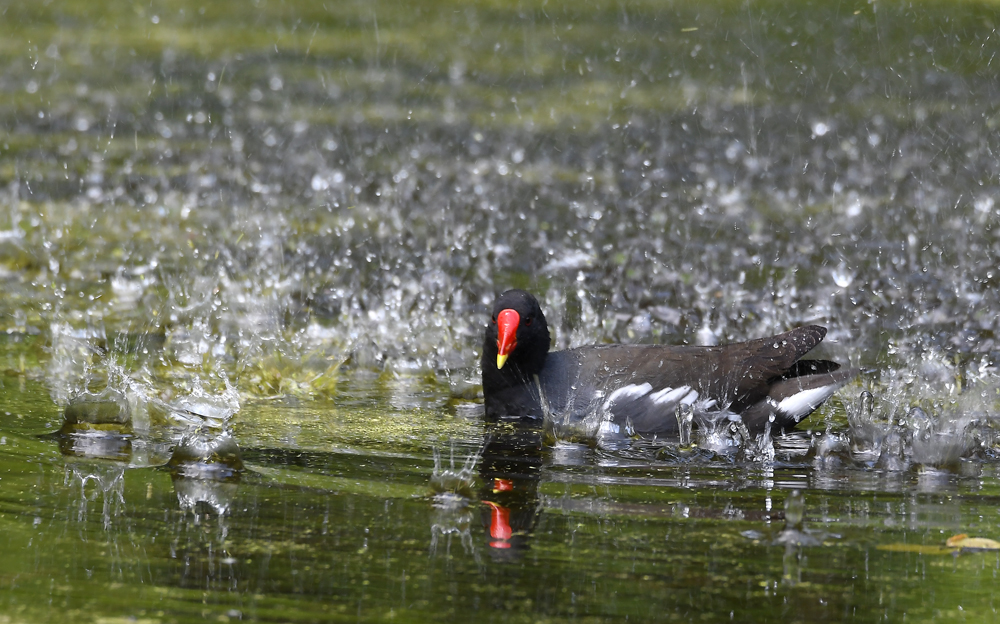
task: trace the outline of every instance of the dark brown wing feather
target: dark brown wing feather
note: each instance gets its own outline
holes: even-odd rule
[[[650,383],[654,389],[687,385],[696,390],[704,397],[730,404],[735,412],[766,397],[770,383],[792,373],[795,363],[823,340],[827,330],[818,326],[805,326],[771,337],[716,347],[641,345],[606,345],[580,348],[572,351],[580,354],[581,369],[577,378],[581,380],[594,380],[601,386],[612,388],[630,384]]]

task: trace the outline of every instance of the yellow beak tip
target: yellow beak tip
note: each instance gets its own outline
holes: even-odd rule
[[[503,368],[504,365],[508,358],[508,356],[506,355],[498,355],[497,358],[497,366],[498,370]]]

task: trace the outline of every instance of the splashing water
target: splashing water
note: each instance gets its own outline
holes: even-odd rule
[[[675,417],[678,423],[679,439],[679,445],[682,447],[687,447],[691,445],[691,433],[694,416],[694,411],[692,405],[682,403],[678,405],[675,411]]]
[[[443,464],[439,450],[435,448],[433,453],[434,461],[434,467],[430,482],[435,506],[444,509],[455,509],[467,506],[475,497],[476,465],[480,458],[479,453],[468,456],[460,467],[456,467],[454,453],[454,447],[452,447],[448,465]]]
[[[103,524],[106,531],[111,525],[113,518],[121,513],[125,506],[124,487],[125,466],[118,464],[87,463],[89,464],[68,464],[65,479],[69,482],[73,482],[80,490],[78,505],[77,521],[81,523],[86,521],[92,503],[100,499]]]
[[[912,464],[930,468],[956,470],[962,460],[992,454],[994,419],[988,416],[996,411],[998,380],[993,367],[984,359],[964,374],[933,351],[924,354],[913,367],[888,370],[881,388],[875,391],[863,391],[854,406],[848,409],[847,443],[853,460],[865,465],[891,471],[905,470]]]

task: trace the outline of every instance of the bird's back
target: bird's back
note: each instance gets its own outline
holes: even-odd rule
[[[828,396],[854,375],[854,370],[835,374],[837,363],[820,361],[812,367],[797,366],[799,359],[822,341],[827,330],[818,326],[806,326],[770,337],[716,347],[648,345],[597,345],[550,353],[537,385],[544,412],[556,420],[567,424],[588,420],[599,425],[609,417],[636,433],[676,433],[675,411],[679,405],[688,404],[693,410],[702,412],[725,410],[754,416],[768,409],[766,403],[773,388],[784,388],[789,394],[794,389],[821,387],[829,391]],[[787,380],[800,377],[805,383],[792,384]],[[790,419],[790,427],[801,417],[797,413]]]

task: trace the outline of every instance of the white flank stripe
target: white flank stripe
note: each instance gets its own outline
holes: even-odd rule
[[[692,405],[698,398],[700,394],[696,391],[692,390],[680,400],[680,403],[686,405]]]
[[[604,405],[604,409],[610,409],[611,405],[620,398],[628,398],[644,396],[652,390],[652,387],[648,382],[640,385],[632,384],[625,386],[614,391],[608,398]]]
[[[691,390],[689,386],[682,386],[675,389],[667,388],[650,395],[650,398],[657,404],[673,402],[685,395]]]
[[[802,391],[784,399],[778,403],[777,408],[783,414],[792,418],[797,422],[812,411],[820,404],[832,395],[839,387],[839,385],[831,385]]]

